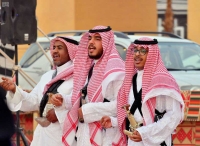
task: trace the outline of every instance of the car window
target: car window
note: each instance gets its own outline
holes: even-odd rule
[[[123,46],[119,44],[115,44],[116,46],[117,51],[118,49],[119,54],[124,61],[126,57],[126,54],[127,48],[126,48]]]
[[[160,50],[162,59],[166,67],[166,68],[175,69],[193,69],[200,68],[200,46],[194,43],[183,43],[165,42],[167,43],[160,42],[159,45]]]
[[[19,63],[21,67],[25,68],[30,66],[32,64],[43,55],[43,53],[39,47],[36,43],[32,43],[25,53],[20,61],[20,63]],[[45,49],[43,50],[47,51],[49,50],[50,43],[48,42],[43,42],[39,44]]]

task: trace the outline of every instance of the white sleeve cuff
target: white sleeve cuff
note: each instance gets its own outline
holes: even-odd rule
[[[118,126],[118,122],[116,117],[111,117],[110,116],[111,120],[112,127],[117,127]]]
[[[62,106],[63,106],[68,110],[70,110],[72,108],[72,104],[71,100],[72,94],[68,95],[67,95],[60,93],[58,94],[62,94],[61,95],[63,98],[63,102]]]
[[[16,86],[16,92],[14,93],[10,91],[8,91],[6,96],[7,100],[7,104],[10,110],[12,111],[16,111],[20,110],[22,103],[23,97],[21,93],[22,93],[20,88]]]
[[[61,122],[61,125],[64,121],[66,117],[66,115],[68,111],[69,110],[67,110],[64,108],[58,107],[54,107],[55,113],[60,124]]]

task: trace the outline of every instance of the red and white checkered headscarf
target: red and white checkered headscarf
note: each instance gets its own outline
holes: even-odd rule
[[[135,68],[134,63],[133,55],[131,52],[131,48],[137,47],[137,46],[141,47],[148,48],[148,53],[146,62],[144,68],[143,78],[142,81],[142,101],[145,101],[145,96],[150,90],[158,88],[166,88],[173,89],[180,93],[179,88],[175,80],[172,76],[167,70],[162,61],[159,49],[157,44],[142,45],[140,44],[131,44],[128,49],[126,57],[125,67],[126,73],[125,75],[125,79],[121,88],[118,95],[117,111],[118,123],[120,131],[121,131],[122,137],[120,142],[126,141],[126,137],[123,132],[125,128],[125,124],[124,119],[125,121],[126,114],[123,108],[121,107],[128,103],[129,94],[132,83],[132,77],[137,73],[137,69]],[[155,97],[151,97],[145,102],[143,102],[142,109],[145,103],[148,108],[148,113],[143,113],[144,121],[144,125],[149,124],[154,122],[156,99]],[[143,37],[138,40],[145,41],[153,41],[153,40],[147,37]],[[146,119],[146,114],[150,115],[150,119]]]
[[[109,31],[105,32],[98,32],[100,35],[102,39],[103,53],[100,59],[98,60],[93,69],[93,74],[91,78],[87,88],[87,92],[88,98],[90,102],[103,102],[102,89],[102,81],[110,74],[114,72],[119,72],[123,71],[124,73],[124,62],[119,55],[116,49],[114,41],[114,35],[112,31]],[[73,106],[69,113],[67,115],[64,126],[64,133],[63,138],[62,140],[65,145],[68,146],[73,142],[69,139],[73,137],[73,134],[75,136],[76,127],[78,123],[78,109],[80,105],[80,90],[84,87],[86,79],[88,75],[89,70],[93,62],[93,60],[89,58],[87,46],[89,41],[88,38],[89,35],[93,35],[96,33],[85,33],[82,38],[80,42],[79,49],[76,55],[74,65],[74,85],[72,99]],[[96,137],[100,137],[102,128],[99,122],[89,123],[90,137],[90,141],[92,145],[99,145],[99,144],[101,140]],[[97,26],[92,29],[93,30],[105,29],[108,27],[101,26]]]
[[[78,42],[68,37],[57,37],[52,40],[51,39],[50,46],[50,50],[51,56],[53,51],[53,47],[56,41],[60,41],[64,43],[66,45],[70,59],[73,61],[75,57],[76,52],[78,48]],[[48,89],[51,85],[59,80],[67,80],[72,77],[74,68],[73,65],[67,69],[59,74],[48,83],[46,85],[44,89],[43,95],[44,94],[45,94]],[[54,70],[56,68],[55,64],[54,66]]]

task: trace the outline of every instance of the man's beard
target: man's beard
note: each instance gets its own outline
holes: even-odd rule
[[[88,54],[89,58],[97,60],[97,59],[101,58],[102,54],[98,54],[94,56]]]
[[[59,66],[61,65],[61,62],[59,61],[53,61],[54,65]]]

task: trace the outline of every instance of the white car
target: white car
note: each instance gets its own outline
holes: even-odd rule
[[[176,80],[181,90],[199,90],[200,88],[200,46],[194,42],[176,37],[170,36],[172,37],[145,35],[148,37],[157,39],[163,61],[166,67]],[[43,53],[37,44],[38,43],[33,43],[27,50],[23,56],[19,64],[24,72],[30,76],[34,81],[34,83],[28,79],[28,83],[25,79],[20,73],[19,75],[19,85],[24,89],[32,89],[39,80],[42,75],[46,72],[51,69],[50,61],[47,58]],[[115,43],[118,50],[122,58],[125,60],[126,55],[126,51],[131,42],[143,36],[141,35],[127,35],[128,37],[124,37],[124,33],[118,32],[119,35],[115,36]],[[37,38],[37,42],[39,42],[49,57],[50,59],[49,46],[49,40],[45,37]],[[50,39],[54,38],[56,33],[59,35],[65,32],[57,32],[49,34]],[[72,38],[79,41],[81,37],[80,33],[78,37],[73,34]]]
[[[10,45],[11,44],[6,44],[5,46],[1,43],[1,39],[0,42],[0,79],[1,81],[1,77],[11,77],[13,73],[12,70],[14,66],[14,61],[15,51],[15,47]]]
[[[18,85],[23,89],[31,90],[39,81],[41,77],[43,74],[51,69],[51,62],[47,59],[49,58],[52,62],[52,57],[51,59],[49,48],[50,44],[49,39],[51,40],[52,39],[56,37],[54,36],[47,39],[48,38],[44,37],[38,38],[37,41],[42,47],[46,53],[48,57],[48,58],[45,56],[43,52],[39,47],[37,43],[32,43],[20,60],[19,64],[21,68],[25,74],[23,74],[19,73],[18,78]],[[129,38],[125,35],[126,37],[124,38],[115,36],[115,45],[123,59],[125,59],[126,55],[126,50],[130,44],[131,42]],[[81,37],[81,35],[77,36],[69,36],[72,38],[78,41],[80,41]],[[29,76],[28,78],[26,75],[26,74]]]

